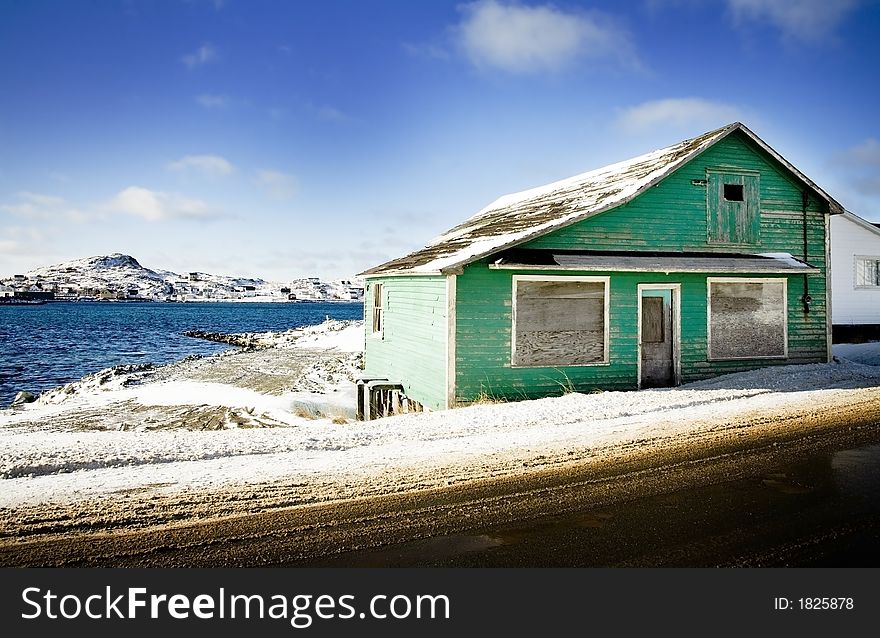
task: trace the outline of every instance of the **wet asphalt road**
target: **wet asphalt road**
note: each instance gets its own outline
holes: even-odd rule
[[[543,566],[880,566],[880,426],[863,424],[782,441],[764,441],[740,448],[642,457],[603,466],[572,467],[460,486],[264,512],[196,524],[32,541],[0,548],[0,565],[142,567],[327,566]]]
[[[756,452],[737,459],[718,459],[674,469],[659,469],[656,484],[632,500],[601,505],[574,496],[566,513],[554,514],[548,498],[547,514],[480,527],[461,533],[429,538],[374,550],[361,550],[301,563],[316,566],[397,566],[542,567],[637,566],[641,567],[772,566],[877,567],[880,563],[880,443],[860,445],[875,438],[857,436],[836,441],[817,441]],[[624,477],[619,489],[629,480],[638,486],[646,476]],[[730,471],[732,479],[703,485]],[[660,491],[663,484],[680,483],[670,491]],[[856,448],[839,449],[848,444],[859,444]]]

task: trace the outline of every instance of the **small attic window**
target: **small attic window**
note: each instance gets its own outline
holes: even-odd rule
[[[726,201],[733,201],[740,202],[744,201],[744,186],[741,184],[729,184],[725,183],[723,186],[723,196]]]

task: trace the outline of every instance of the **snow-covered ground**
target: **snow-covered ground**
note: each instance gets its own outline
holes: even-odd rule
[[[365,485],[390,491],[432,483],[433,476],[453,481],[484,477],[494,468],[523,468],[544,459],[600,458],[606,451],[725,431],[742,415],[880,399],[880,343],[835,349],[842,358],[834,363],[777,367],[725,376],[672,389],[584,394],[505,404],[484,404],[443,412],[404,415],[366,423],[353,421],[355,363],[364,338],[361,322],[329,322],[320,326],[265,337],[264,341],[277,347],[246,356],[312,356],[281,390],[268,393],[231,381],[205,381],[204,370],[224,371],[237,355],[213,357],[163,376],[110,376],[101,384],[93,378],[47,395],[22,410],[0,410],[0,506],[6,527],[15,529],[15,508],[83,502],[111,502],[137,494],[167,497],[177,494],[251,489],[283,480],[318,499],[346,495],[337,486]],[[191,425],[209,421],[216,427],[200,431]]]

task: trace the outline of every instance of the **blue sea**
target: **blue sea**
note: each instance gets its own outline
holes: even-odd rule
[[[76,380],[87,374],[115,365],[145,363],[163,364],[173,362],[192,354],[209,355],[229,348],[229,346],[183,336],[182,332],[193,329],[227,333],[277,331],[320,323],[328,317],[336,319],[361,319],[364,307],[359,303],[145,303],[60,302],[25,306],[0,305],[0,407],[8,406],[17,391],[26,390],[35,394]]]

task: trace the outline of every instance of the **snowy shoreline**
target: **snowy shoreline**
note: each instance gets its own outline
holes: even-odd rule
[[[292,331],[249,336],[262,346],[253,352],[232,351],[201,359],[99,380],[93,377],[46,394],[22,410],[0,410],[0,534],[12,537],[37,533],[46,525],[71,529],[101,511],[119,511],[114,525],[160,523],[163,515],[143,515],[145,505],[161,503],[170,513],[188,503],[211,503],[213,515],[229,514],[250,507],[276,507],[438,486],[573,461],[600,461],[625,451],[730,436],[772,419],[830,409],[857,412],[880,405],[880,366],[880,347],[880,343],[840,348],[849,359],[827,364],[775,367],[730,375],[671,389],[581,394],[513,403],[486,404],[440,412],[404,415],[366,423],[354,421],[354,386],[363,344],[363,322],[331,322]]]

